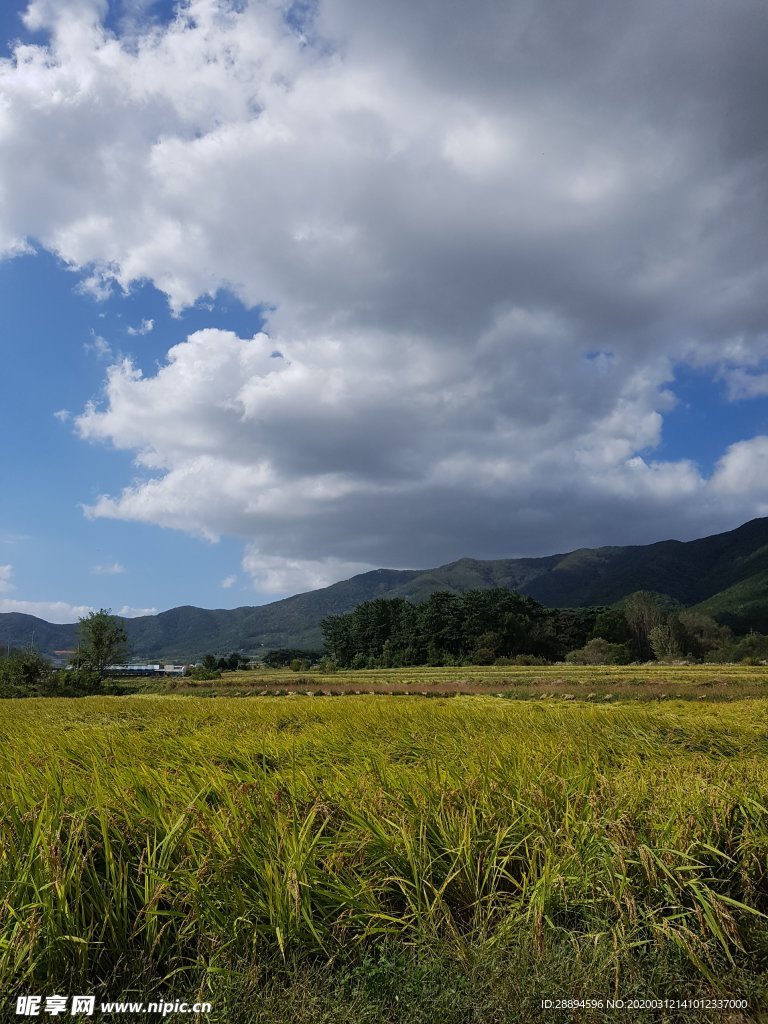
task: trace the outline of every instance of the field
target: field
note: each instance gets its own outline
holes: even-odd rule
[[[621,666],[574,666],[560,663],[546,666],[495,666],[483,667],[344,670],[325,675],[315,669],[307,672],[261,668],[253,671],[225,672],[221,679],[211,681],[177,680],[171,683],[172,692],[180,693],[236,695],[265,695],[295,691],[302,694],[329,695],[370,692],[395,695],[418,694],[431,696],[465,694],[502,695],[511,698],[577,698],[581,700],[646,699],[727,699],[768,695],[768,670],[767,666],[723,665],[650,664]],[[166,691],[169,685],[162,681],[146,686],[147,690]]]
[[[748,1000],[751,1010],[684,1010],[680,1020],[753,1020],[768,997],[768,700],[630,702],[516,701],[460,696],[428,700],[394,697],[205,699],[148,695],[116,698],[14,700],[0,704],[0,893],[0,981],[9,1001],[19,992],[96,992],[104,998],[203,997],[214,1003],[214,1021],[491,1024],[537,1017],[540,998],[731,998]],[[622,1020],[676,1019],[674,1011],[622,1011]],[[549,1014],[553,1020],[603,1020],[601,1010]]]

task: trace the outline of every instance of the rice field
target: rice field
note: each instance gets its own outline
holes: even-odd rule
[[[214,1004],[208,1020],[241,1022],[439,1022],[461,1024],[531,1020],[543,999],[743,999],[750,1009],[680,1009],[679,1020],[756,1020],[768,998],[768,701],[612,703],[519,701],[459,696],[424,701],[398,697],[208,699],[149,695],[114,698],[8,700],[0,703],[0,977],[8,1020],[18,992],[97,992],[107,997],[198,996]],[[626,1010],[621,1020],[677,1020],[676,1010]],[[550,1012],[552,1020],[606,1020],[600,1009]]]
[[[763,665],[705,664],[662,664],[582,666],[560,663],[542,666],[499,666],[425,667],[388,669],[341,670],[328,675],[314,669],[307,672],[264,668],[248,671],[225,672],[219,680],[210,681],[179,679],[171,683],[171,691],[179,693],[210,693],[236,695],[265,695],[289,691],[326,695],[372,692],[400,695],[492,694],[521,699],[566,696],[582,700],[608,699],[723,699],[768,696],[768,667]],[[169,684],[161,682],[148,685],[147,689],[166,690]]]

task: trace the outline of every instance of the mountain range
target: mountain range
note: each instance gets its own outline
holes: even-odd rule
[[[750,521],[732,531],[687,542],[667,540],[648,545],[587,548],[543,557],[493,560],[462,559],[434,569],[420,570],[377,569],[327,587],[260,606],[210,610],[185,605],[154,615],[123,620],[132,654],[158,660],[193,660],[205,654],[238,651],[253,653],[279,647],[322,648],[321,620],[329,615],[349,612],[367,599],[401,597],[418,603],[437,590],[461,593],[474,588],[506,587],[528,595],[550,608],[615,604],[638,589],[665,593],[686,606],[706,611],[741,634],[751,629],[768,633],[768,517]],[[77,646],[77,624],[54,624],[22,613],[1,613],[0,618],[0,645],[14,647],[32,643],[44,654]]]

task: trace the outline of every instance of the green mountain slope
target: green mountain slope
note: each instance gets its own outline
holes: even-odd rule
[[[77,646],[77,626],[72,624],[61,625],[49,623],[36,617],[20,613],[2,613],[0,617],[0,649],[4,650],[9,647],[20,647],[33,646],[39,650],[49,654],[56,650],[70,650]]]
[[[507,587],[529,595],[547,606],[573,607],[616,603],[636,590],[646,589],[668,594],[685,605],[701,608],[742,632],[751,628],[768,633],[768,518],[753,520],[733,531],[688,542],[669,540],[649,545],[584,549],[544,557],[485,561],[464,558],[441,567],[424,570],[374,570],[328,587],[257,607],[209,610],[185,606],[154,615],[124,621],[132,651],[139,656],[188,661],[209,652],[222,653],[236,649],[251,652],[282,646],[319,648],[322,642],[320,623],[327,615],[348,612],[362,602],[379,597],[403,597],[417,602],[442,589],[460,593],[475,588]],[[23,645],[32,639],[42,652],[71,647],[77,642],[74,625],[58,626],[22,614],[0,614],[0,644]]]
[[[754,630],[758,632],[768,632],[768,570],[755,574],[694,606],[696,609],[711,615],[730,627],[737,633],[744,633]]]
[[[262,606],[211,610],[184,605],[155,615],[122,620],[128,636],[130,650],[134,655],[151,659],[189,661],[210,652],[221,653],[237,650],[251,652],[285,646],[320,649],[322,645],[321,621],[328,615],[348,612],[365,600],[388,595],[399,585],[418,575],[418,570],[392,570],[380,569],[369,572],[320,590],[298,595]],[[54,650],[76,647],[78,628],[74,625],[55,625],[26,614],[0,613],[0,646],[25,646],[33,640],[39,650],[50,655]]]

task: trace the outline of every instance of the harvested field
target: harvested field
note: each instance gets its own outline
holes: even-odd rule
[[[317,696],[368,693],[395,695],[417,694],[430,695],[482,694],[524,699],[555,697],[575,698],[580,700],[631,699],[691,699],[720,700],[744,697],[768,697],[768,667],[733,665],[654,665],[612,666],[575,666],[560,664],[545,666],[510,666],[349,670],[324,675],[317,670],[298,672],[264,669],[245,672],[225,672],[220,680],[210,681],[179,680],[171,684],[173,692],[181,694],[264,695],[292,692]],[[162,683],[146,687],[147,691],[168,688]]]

